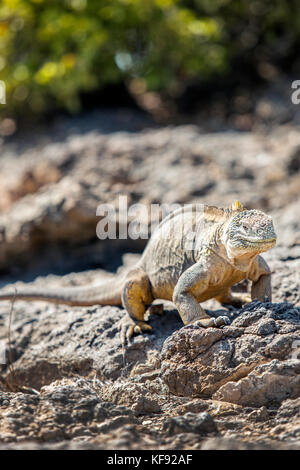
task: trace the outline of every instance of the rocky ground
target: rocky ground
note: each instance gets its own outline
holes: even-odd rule
[[[278,245],[265,256],[273,271],[273,303],[254,302],[240,309],[226,309],[210,301],[205,305],[211,315],[227,314],[232,324],[219,329],[184,327],[173,305],[165,302],[163,315],[148,312],[153,333],[136,337],[124,352],[116,325],[125,313],[120,307],[67,307],[38,302],[16,302],[13,307],[7,302],[0,303],[0,339],[11,345],[7,348],[7,365],[3,365],[0,384],[0,448],[139,449],[300,449],[300,198],[300,136],[298,123],[276,124],[262,131],[242,132],[230,130],[210,133],[194,125],[155,127],[143,117],[124,113],[119,116],[95,114],[81,120],[63,121],[29,139],[25,135],[1,143],[0,180],[1,193],[0,210],[0,253],[1,287],[12,284],[17,287],[25,282],[51,286],[90,284],[104,280],[121,265],[133,265],[147,240],[98,240],[96,236],[96,207],[102,203],[111,203],[118,209],[118,195],[128,196],[128,205],[135,203],[187,203],[192,201],[224,206],[239,198],[248,208],[260,208],[273,215],[278,233]],[[149,220],[141,213],[141,222],[148,226]],[[238,287],[247,290],[247,284]]]

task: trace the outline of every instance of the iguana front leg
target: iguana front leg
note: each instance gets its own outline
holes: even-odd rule
[[[252,300],[258,299],[262,302],[266,301],[271,302],[272,300],[271,279],[271,274],[262,274],[256,282],[253,282],[251,290],[251,296]]]
[[[196,299],[207,289],[208,283],[208,274],[202,264],[197,263],[185,271],[180,277],[175,287],[173,294],[173,301],[177,308],[184,324],[196,324],[203,327],[220,326],[228,323],[228,317],[223,317],[213,318],[208,316]]]
[[[258,299],[262,302],[266,301],[266,298],[270,303],[272,300],[271,277],[271,271],[268,265],[264,259],[259,255],[257,261],[249,274],[249,279],[252,280],[251,295],[252,300]]]

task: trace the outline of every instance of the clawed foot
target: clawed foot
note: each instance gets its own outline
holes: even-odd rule
[[[230,324],[230,319],[226,316],[220,316],[216,318],[213,317],[207,318],[195,321],[193,324],[197,326],[206,328],[211,327],[218,327]]]
[[[121,319],[118,325],[118,329],[120,332],[122,344],[125,345],[127,344],[130,345],[132,336],[136,334],[141,334],[141,333],[146,331],[148,332],[152,330],[152,328],[150,325],[143,321],[135,321],[132,319],[127,315],[122,319]]]
[[[220,316],[216,318],[214,318],[214,323],[216,327],[227,325],[229,325],[231,323],[229,318],[226,316]]]

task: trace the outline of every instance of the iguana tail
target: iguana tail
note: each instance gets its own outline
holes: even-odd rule
[[[120,305],[123,285],[125,277],[122,272],[122,275],[118,275],[107,281],[102,284],[91,286],[79,286],[60,288],[40,288],[36,287],[28,288],[22,288],[5,292],[0,292],[0,300],[20,300],[37,301],[37,300],[50,302],[58,304],[65,304],[73,306],[109,305]]]

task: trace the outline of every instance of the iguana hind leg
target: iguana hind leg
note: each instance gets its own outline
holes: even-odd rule
[[[147,306],[151,304],[153,300],[149,279],[146,273],[140,269],[136,269],[129,272],[123,289],[122,300],[123,305],[126,310],[128,315],[120,322],[119,327],[123,344],[127,342],[130,343],[130,340],[133,334],[138,334],[144,331],[151,331],[152,327],[144,321],[144,317]]]

